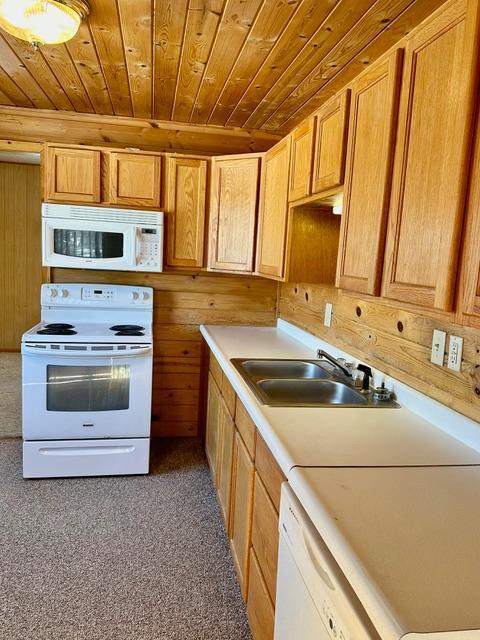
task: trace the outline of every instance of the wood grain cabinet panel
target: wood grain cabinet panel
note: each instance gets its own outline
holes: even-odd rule
[[[278,529],[279,518],[278,513],[269,497],[266,489],[262,482],[258,473],[256,473],[254,487],[254,502],[252,528],[252,544],[254,549],[272,602],[275,602],[279,536]]]
[[[276,510],[279,512],[280,506],[281,485],[286,479],[282,471],[264,440],[257,432],[255,465],[257,471]]]
[[[248,586],[249,553],[253,504],[254,464],[237,430],[234,442],[232,480],[230,534],[232,553],[243,597],[246,599]]]
[[[218,457],[217,462],[217,485],[218,497],[227,533],[229,535],[232,473],[235,427],[233,419],[230,415],[222,399],[220,405]]]
[[[289,201],[297,200],[310,195],[310,189],[313,155],[313,147],[314,119],[310,118],[295,129],[291,135],[291,158],[290,173],[289,196]]]
[[[256,427],[242,402],[238,397],[236,401],[235,424],[253,461],[255,458]]]
[[[220,427],[220,420],[221,396],[220,391],[212,375],[209,373],[208,386],[207,411],[206,423],[205,450],[211,473],[215,486],[217,485],[217,461]]]
[[[318,193],[342,185],[344,181],[344,175],[350,99],[350,90],[347,89],[326,103],[317,113],[314,118],[315,124],[314,165],[312,183],[312,193]]]
[[[78,202],[95,204],[101,202],[101,151],[63,148],[59,147],[47,147],[44,154],[44,197],[46,201]]]
[[[111,204],[137,207],[160,208],[161,190],[161,157],[153,155],[111,152],[109,156],[109,200]]]
[[[166,265],[174,267],[204,267],[204,247],[206,219],[207,159],[201,159],[174,157],[167,158],[166,201],[167,227],[167,256]]]
[[[255,231],[256,227],[260,155],[241,157],[236,156],[215,158],[212,163],[211,206],[209,232],[209,250],[208,269],[217,271],[253,273]]]
[[[273,640],[274,636],[274,622],[275,614],[274,607],[270,599],[267,587],[260,568],[254,549],[250,549],[250,574],[247,604],[247,614],[253,638],[253,640]]]
[[[459,245],[462,228],[473,104],[474,83],[478,51],[475,41],[476,34],[466,19],[467,0],[448,3],[406,41],[404,70],[387,242],[383,295],[397,300],[449,311],[452,307],[457,271]]]
[[[289,135],[265,154],[262,171],[260,205],[259,226],[257,240],[257,252],[256,271],[259,275],[269,278],[280,280],[284,277],[285,267],[285,255],[288,203],[288,194],[291,138]]]
[[[380,291],[390,190],[400,79],[401,51],[397,51],[387,59],[374,65],[353,83],[352,90],[344,198],[336,281],[338,287],[376,296]]]

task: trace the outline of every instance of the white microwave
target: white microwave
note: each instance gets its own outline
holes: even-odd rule
[[[159,212],[58,204],[42,203],[42,262],[43,266],[90,269],[102,269],[132,271],[159,272],[163,271],[163,213]]]

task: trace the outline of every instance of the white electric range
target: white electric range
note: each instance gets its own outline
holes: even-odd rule
[[[153,342],[152,334],[153,292],[151,288],[116,285],[68,284],[47,284],[41,288],[41,322],[22,336],[23,454],[23,474],[25,478],[136,474],[148,474],[151,413]]]

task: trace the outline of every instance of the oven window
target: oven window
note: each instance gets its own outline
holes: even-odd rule
[[[72,257],[100,259],[116,258],[123,257],[124,251],[124,237],[122,233],[103,232],[86,230],[54,229],[54,250],[55,254]]]
[[[47,411],[82,412],[96,412],[101,411],[124,410],[129,409],[130,373],[129,365],[107,366],[83,366],[47,365]]]

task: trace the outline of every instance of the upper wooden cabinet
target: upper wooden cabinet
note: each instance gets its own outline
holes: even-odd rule
[[[347,142],[348,120],[350,100],[350,90],[345,90],[326,103],[317,113],[314,119],[315,127],[314,165],[311,192],[318,193],[342,185],[344,180],[346,146]]]
[[[204,248],[206,217],[207,160],[181,157],[169,157],[167,161],[166,184],[167,244],[167,252],[166,265],[174,267],[204,267]]]
[[[388,211],[395,130],[400,80],[400,52],[396,52],[386,60],[373,66],[356,80],[352,86],[351,107],[343,209],[336,284],[340,287],[363,293],[377,295],[380,291],[386,227]]]
[[[257,240],[257,249],[256,272],[260,275],[276,279],[282,279],[284,275],[288,196],[291,139],[289,135],[265,153],[262,172],[259,224]]]
[[[310,118],[295,129],[291,135],[291,158],[290,171],[289,200],[292,201],[300,199],[310,194],[310,188],[312,168],[314,128],[314,119]]]
[[[260,164],[261,158],[259,154],[244,156],[228,156],[215,158],[212,163],[211,198],[209,237],[208,269],[218,271],[252,273],[254,263],[254,249]]]
[[[468,154],[471,129],[474,84],[478,54],[474,31],[466,20],[467,1],[463,0],[448,3],[406,41],[405,62],[387,241],[383,294],[389,298],[444,310],[452,309],[465,197]]]
[[[50,147],[46,147],[43,158],[44,199],[48,201],[77,202],[97,204],[101,202],[101,152],[92,150]]]
[[[123,205],[139,207],[159,208],[161,195],[161,156],[126,153],[111,152],[109,156],[109,202],[116,205]]]

